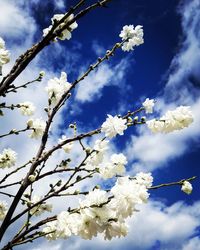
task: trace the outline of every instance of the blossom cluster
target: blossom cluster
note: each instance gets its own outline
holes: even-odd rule
[[[19,104],[21,114],[26,116],[30,116],[34,114],[36,108],[35,107],[32,102],[26,101],[28,102],[24,102]]]
[[[10,54],[8,50],[6,50],[5,46],[5,42],[0,36],[0,68],[5,64],[7,64],[10,60]]]
[[[126,224],[126,218],[133,215],[136,210],[136,206],[147,202],[149,196],[148,189],[152,184],[153,179],[150,174],[141,173],[133,179],[127,176],[118,178],[114,187],[110,191],[110,195],[106,191],[98,189],[91,191],[86,195],[84,200],[79,200],[79,208],[73,212],[64,211],[60,213],[55,221],[49,222],[46,225],[43,230],[49,240],[54,240],[59,238],[63,238],[65,239],[73,235],[77,235],[85,239],[90,239],[96,236],[100,233],[104,234],[104,238],[110,240],[114,237],[121,237],[127,235],[128,231],[128,228]]]
[[[27,122],[27,127],[28,129],[32,129],[32,133],[30,134],[30,138],[34,138],[36,139],[40,138],[43,134],[46,126],[46,124],[42,119],[38,119],[32,120],[34,119],[29,119]]]
[[[37,205],[31,209],[30,210],[30,214],[36,216],[38,216],[47,211],[47,212],[51,212],[52,210],[52,205],[50,204],[44,203],[46,202],[41,202],[41,203]],[[41,197],[37,195],[34,195],[30,200],[30,196],[27,194],[23,195],[25,196],[24,200],[26,205],[29,207],[41,201]]]
[[[117,175],[121,175],[121,174],[125,173],[125,165],[127,164],[127,160],[123,153],[115,154],[113,154],[108,158],[106,154],[107,151],[109,147],[108,148],[109,141],[104,139],[105,140],[96,140],[93,150],[87,147],[87,151],[90,153],[85,163],[85,168],[89,170],[93,170],[96,169],[102,178],[107,179]]]
[[[74,22],[71,24],[66,28],[62,31],[60,35],[56,35],[58,36],[55,38],[59,38],[61,40],[68,40],[72,38],[71,32],[78,27],[78,24],[75,22]],[[47,28],[43,30],[43,35],[44,37],[48,35],[49,32],[52,28],[54,24],[59,22],[65,15],[66,14],[55,14],[51,19],[52,25],[51,25]],[[70,17],[65,18],[64,21],[53,31],[55,32],[61,29],[74,18],[74,14],[72,14],[68,16]],[[56,39],[55,40],[56,42]]]
[[[167,133],[172,132],[176,130],[180,130],[184,128],[189,126],[193,121],[193,116],[192,111],[191,111],[189,106],[180,106],[179,108],[178,106],[175,110],[171,111],[167,111],[167,113],[158,120],[154,119],[150,120],[146,122],[148,127],[152,132],[156,133],[160,132],[163,133]]]
[[[4,149],[2,153],[0,155],[0,168],[4,169],[5,168],[9,168],[15,165],[17,157],[17,153],[11,149],[9,147],[8,149]]]
[[[132,25],[125,25],[122,30],[119,36],[121,37],[124,42],[122,46],[122,50],[124,51],[128,51],[133,50],[135,46],[138,46],[144,43],[143,35],[144,35],[143,29],[141,25],[137,25],[134,29],[134,26]]]
[[[47,87],[44,89],[47,91],[50,103],[56,105],[57,103],[60,99],[64,93],[70,89],[71,85],[68,81],[67,83],[67,74],[65,72],[61,72],[61,75],[59,79],[55,77],[55,78],[49,80],[48,83]]]
[[[110,160],[110,162],[107,162],[99,166],[99,172],[100,174],[104,179],[111,178],[116,175],[119,175],[125,173],[125,165],[127,164],[127,160],[125,156],[121,153],[119,154],[115,154],[111,155]]]

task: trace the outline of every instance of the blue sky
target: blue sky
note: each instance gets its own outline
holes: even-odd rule
[[[145,43],[130,53],[117,51],[116,55],[85,80],[75,91],[72,98],[56,121],[56,130],[52,131],[52,144],[66,129],[66,117],[68,123],[76,121],[79,131],[83,132],[100,126],[105,119],[106,114],[123,114],[140,106],[146,97],[157,99],[155,115],[163,114],[168,109],[181,105],[190,105],[195,115],[195,122],[191,127],[180,132],[175,132],[169,135],[152,135],[145,127],[131,128],[124,136],[113,140],[112,147],[117,152],[122,152],[127,155],[129,162],[127,169],[130,175],[140,171],[151,171],[154,177],[154,184],[174,181],[193,176],[199,175],[200,119],[199,111],[200,107],[200,75],[199,71],[200,61],[200,4],[198,0],[169,1],[161,0],[150,1],[146,0],[113,0],[107,8],[97,9],[78,21],[78,28],[73,32],[71,41],[64,41],[51,45],[41,53],[19,79],[21,81],[33,79],[41,69],[47,72],[46,80],[41,84],[41,89],[45,87],[47,80],[54,76],[59,76],[61,71],[67,72],[69,82],[73,81],[92,63],[120,40],[118,35],[125,24],[144,25]],[[129,222],[130,226],[130,232],[127,238],[104,243],[101,238],[85,241],[75,238],[68,241],[61,241],[53,243],[43,242],[29,248],[35,250],[51,248],[56,249],[115,249],[154,250],[158,249],[167,250],[200,250],[199,228],[200,220],[199,179],[193,182],[194,192],[189,196],[180,191],[180,187],[172,187],[151,191],[151,200],[145,208],[141,208],[141,214]],[[51,17],[56,13],[62,13],[77,1],[63,0],[55,1],[30,0],[8,1],[0,0],[0,4],[3,10],[0,19],[0,32],[12,54],[12,62],[22,52],[41,37],[42,29],[49,26]],[[38,89],[34,87],[28,92],[24,91],[20,97],[11,96],[10,101],[14,99],[18,101],[25,98],[36,99],[38,107],[45,104],[45,95],[38,94]],[[12,123],[14,118],[12,114],[5,122],[5,128]],[[3,146],[8,144],[17,147],[20,143],[7,140]],[[21,151],[30,155],[30,149],[22,147]],[[9,15],[13,17],[13,23],[9,22]],[[37,148],[37,143],[33,143],[33,148]],[[37,114],[44,115],[40,109]],[[27,139],[23,138],[24,142],[30,143]],[[4,71],[9,70],[9,65]]]

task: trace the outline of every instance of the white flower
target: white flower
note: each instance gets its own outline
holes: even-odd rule
[[[45,227],[43,228],[42,232],[46,234],[45,237],[49,240],[56,240],[57,238],[56,230],[57,226],[57,221],[54,221],[46,223]]]
[[[50,233],[46,235],[46,238],[50,240],[55,240],[58,238],[63,238],[65,239],[71,236],[72,234],[77,235],[78,233],[78,229],[80,228],[81,218],[80,214],[75,213],[73,214],[68,214],[70,213],[66,211],[62,211],[57,217],[57,219],[58,220],[47,223],[43,230],[44,233]]]
[[[145,101],[145,102],[142,103],[142,104],[145,109],[146,113],[153,113],[153,108],[155,104],[155,103],[154,99],[150,99],[148,97]]]
[[[60,35],[56,37],[62,40],[68,39],[67,40],[71,39],[71,32],[78,27],[78,24],[76,22],[72,22],[74,23],[70,24],[68,28],[63,30],[61,34],[62,35]],[[55,14],[51,19],[52,25],[49,26],[49,27],[43,30],[43,36],[46,36],[52,28],[52,26],[55,22],[55,21],[58,22],[64,17],[64,14]],[[57,29],[60,29],[74,18],[74,14],[72,14],[62,22],[54,31],[55,32],[59,30]],[[56,42],[56,39],[55,40]]]
[[[159,132],[163,133],[167,133],[182,129],[185,127],[188,127],[193,121],[193,115],[191,111],[189,106],[181,106],[172,111],[169,111],[163,116],[158,120],[153,119],[149,121],[146,122],[147,125],[150,130],[155,133]]]
[[[10,54],[8,50],[6,50],[5,46],[5,42],[0,36],[0,67],[1,67],[5,64],[7,64],[10,60]]]
[[[21,114],[23,115],[30,116],[34,114],[36,108],[35,107],[32,102],[27,102],[29,101],[23,103],[19,103],[20,107]]]
[[[95,141],[94,150],[95,150],[99,152],[104,152],[108,149],[108,145],[109,141],[107,140],[97,140]]]
[[[40,215],[44,212],[47,211],[47,212],[51,212],[52,210],[52,205],[50,204],[44,203],[40,203],[42,204],[37,205],[30,210],[30,214],[35,216],[39,216]],[[32,205],[40,201],[41,199],[41,197],[37,195],[35,195],[30,199],[32,200],[28,199],[27,200],[27,205]]]
[[[125,156],[121,153],[119,154],[113,154],[111,157],[111,162],[107,162],[102,164],[99,168],[99,172],[102,178],[103,177],[105,179],[111,178],[116,175],[119,174],[123,174],[125,171],[125,166],[123,165],[127,164],[127,161]]]
[[[116,183],[114,187],[111,189],[111,193],[115,196],[114,197],[109,204],[112,208],[116,210],[118,216],[123,216],[121,217],[125,218],[132,215],[135,209],[135,205],[140,204],[147,202],[147,200],[149,196],[146,186],[144,185],[139,184],[135,179],[131,180],[130,180],[128,176],[124,177],[122,177],[118,178]]]
[[[100,230],[100,226],[99,225],[96,221],[94,217],[92,217],[86,213],[84,213],[85,211],[86,210],[82,211],[81,210],[80,222],[78,230],[78,235],[84,239],[92,239],[93,236],[97,236],[98,231]]]
[[[0,220],[3,220],[4,219],[8,209],[7,204],[6,202],[2,201],[0,201]]]
[[[8,149],[4,149],[2,153],[1,155],[0,153],[0,168],[9,168],[15,165],[16,161],[17,157],[16,159],[17,153],[9,148]]]
[[[138,184],[146,186],[148,188],[152,186],[153,178],[151,174],[152,173],[147,173],[139,172],[141,173],[137,173],[135,177],[136,179],[136,181]]]
[[[125,172],[125,168],[124,165],[127,164],[127,160],[125,156],[121,153],[119,154],[113,154],[111,157],[111,161],[114,166],[115,173],[117,174],[121,174]]]
[[[187,194],[191,194],[191,193],[193,189],[193,188],[190,182],[186,181],[184,181],[182,185],[181,190]]]
[[[57,217],[57,234],[58,234],[60,238],[65,238],[65,239],[71,236],[72,234],[72,233],[69,226],[70,226],[69,219],[70,215],[69,212],[65,211],[62,211]]]
[[[123,51],[127,51],[134,50],[132,49],[136,46],[138,46],[144,43],[143,34],[144,36],[143,30],[141,25],[137,25],[134,30],[134,26],[132,25],[127,25],[125,26],[124,26],[119,36],[121,37],[124,42],[122,48]]]
[[[119,154],[113,154],[111,157],[111,162],[116,165],[123,165],[127,164],[127,160],[125,156],[121,153]]]
[[[105,229],[104,237],[105,241],[106,239],[110,240],[114,237],[118,237],[118,238],[122,236],[126,236],[128,232],[128,228],[126,224],[124,222],[118,221],[111,221],[109,222],[108,222]]]
[[[34,119],[36,120],[30,119],[27,122],[27,127],[31,129],[33,129],[31,135],[30,133],[30,138],[34,138],[36,139],[40,138],[43,134],[46,126],[46,124],[43,120],[39,119]]]
[[[86,163],[86,167],[88,170],[91,169],[89,170],[93,169],[103,162],[104,156],[104,152],[94,152],[87,158]]]
[[[127,129],[126,120],[115,116],[108,115],[108,117],[104,123],[102,124],[101,131],[105,133],[106,137],[110,137],[111,138],[116,136],[117,134],[122,135],[123,135],[124,130]]]
[[[84,200],[83,201],[79,201],[79,203],[81,207],[88,207],[92,205],[100,205],[107,202],[108,200],[108,196],[106,191],[98,189],[93,189],[95,190],[91,191],[86,195]]]
[[[111,178],[116,175],[116,173],[115,166],[111,163],[107,162],[109,163],[104,163],[101,167],[100,165],[99,172],[102,178],[103,177],[104,179],[108,179]]]
[[[132,25],[125,25],[122,30],[119,36],[120,38],[121,36],[122,40],[126,40],[132,38],[134,35],[134,26]]]
[[[164,121],[156,120],[157,119],[153,119],[146,122],[146,123],[149,129],[154,133],[164,132],[165,125]]]
[[[64,93],[68,91],[70,89],[71,85],[68,81],[67,83],[67,74],[65,72],[61,72],[61,75],[59,79],[55,77],[55,78],[49,80],[48,83],[47,87],[45,89],[48,93],[49,98],[51,101],[51,103],[55,105],[60,99]]]
[[[10,60],[10,55],[9,51],[4,49],[0,49],[0,66],[1,66],[8,63]]]
[[[67,153],[69,153],[71,150],[73,146],[73,142],[74,141],[70,142],[62,146],[62,149]],[[58,143],[62,143],[63,141],[67,140],[67,137],[65,135],[61,135],[63,136],[58,140]]]

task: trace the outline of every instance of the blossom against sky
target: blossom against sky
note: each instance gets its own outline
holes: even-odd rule
[[[143,25],[144,31],[144,43],[132,52],[118,51],[114,57],[103,65],[82,82],[73,95],[72,100],[58,119],[56,130],[52,132],[54,137],[62,135],[66,128],[65,117],[69,117],[67,122],[76,122],[81,131],[86,131],[100,126],[108,115],[124,114],[129,110],[140,107],[146,98],[155,99],[155,110],[159,117],[168,110],[172,110],[181,105],[190,105],[194,113],[194,124],[186,130],[166,135],[153,135],[144,127],[131,129],[125,132],[125,137],[121,136],[113,141],[113,147],[119,152],[123,151],[129,163],[127,169],[131,173],[135,173],[141,170],[152,171],[156,184],[186,178],[200,173],[198,164],[200,132],[199,124],[200,120],[199,110],[200,106],[199,92],[200,82],[199,66],[200,58],[200,35],[198,27],[200,20],[200,4],[198,0],[169,1],[159,0],[154,1],[140,0],[113,0],[108,6],[90,13],[78,22],[78,28],[74,30],[71,40],[58,42],[45,49],[19,80],[29,80],[33,78],[43,69],[46,73],[46,77],[41,86],[45,88],[49,79],[55,77],[59,78],[62,71],[66,72],[69,82],[75,80],[97,57],[101,56],[117,42],[121,40],[119,36],[121,30],[124,25]],[[106,242],[99,238],[89,242],[75,239],[52,244],[52,249],[63,249],[67,246],[71,249],[170,249],[196,250],[200,248],[199,229],[200,224],[199,203],[199,189],[198,181],[195,181],[192,195],[185,195],[177,186],[152,192],[150,204],[143,208],[139,217],[130,221],[130,232],[127,238]],[[6,49],[10,49],[12,61],[42,36],[42,30],[51,24],[50,20],[53,15],[62,13],[77,1],[71,0],[50,1],[30,0],[8,1],[0,0],[0,35],[6,40]],[[32,99],[32,92],[24,91],[23,98],[17,101],[24,102]],[[46,95],[45,90],[43,95],[38,95],[37,106],[44,106]],[[5,128],[17,120],[10,116],[3,126]],[[7,140],[6,144],[11,145],[17,150],[19,143]],[[22,148],[18,151],[27,152],[30,156],[30,148]],[[43,250],[51,245],[47,242],[42,244]],[[187,228],[181,228],[183,223],[187,224]],[[32,146],[34,151],[36,146],[34,141]],[[41,246],[31,247],[39,250]],[[13,22],[9,22],[12,15]],[[24,143],[28,142],[23,137]]]

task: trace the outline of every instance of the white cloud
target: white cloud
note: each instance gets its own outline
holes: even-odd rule
[[[187,242],[186,243],[183,247],[182,250],[199,250],[200,248],[200,239],[199,237],[195,237],[191,239]]]
[[[0,9],[1,13],[0,18],[0,34],[1,36],[5,35],[12,38],[14,37],[17,38],[24,38],[27,34],[28,33],[34,33],[35,31],[35,20],[29,15],[29,11],[27,14],[27,9],[21,9],[19,5],[20,4],[13,0],[9,1],[0,0]]]
[[[115,86],[121,89],[124,85],[123,83],[123,79],[125,76],[126,71],[129,65],[128,61],[126,59],[122,59],[117,65],[112,67],[109,63],[105,63],[99,67],[96,71],[94,71],[85,79],[78,85],[76,95],[76,100],[80,101],[81,102],[89,102],[93,101],[93,100],[101,97],[102,95],[103,88],[106,86]]]

